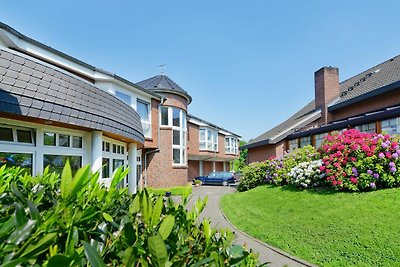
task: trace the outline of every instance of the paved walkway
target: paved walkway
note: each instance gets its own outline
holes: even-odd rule
[[[234,242],[241,245],[246,244],[246,246],[254,251],[259,253],[259,258],[261,262],[270,262],[268,266],[276,267],[287,266],[313,266],[313,265],[289,255],[279,250],[250,237],[240,231],[227,221],[219,207],[219,201],[221,197],[226,194],[234,193],[236,189],[232,187],[212,186],[202,186],[198,187],[193,187],[193,192],[192,197],[188,204],[191,208],[195,202],[199,197],[203,198],[208,194],[208,203],[200,218],[198,219],[209,218],[211,221],[211,225],[215,228],[231,228],[235,233],[235,240]]]

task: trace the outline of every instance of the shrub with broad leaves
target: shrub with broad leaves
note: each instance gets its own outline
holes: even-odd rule
[[[33,177],[22,173],[22,169],[14,168],[9,169],[4,166],[0,168],[0,266],[45,266],[49,267],[72,266],[247,266],[258,265],[257,257],[251,252],[238,245],[232,245],[233,233],[229,230],[213,230],[208,220],[198,221],[199,214],[204,209],[207,199],[197,201],[192,211],[188,212],[185,206],[187,199],[183,198],[183,205],[176,204],[169,198],[149,194],[144,190],[135,195],[128,194],[126,189],[122,189],[117,186],[129,172],[120,168],[114,173],[110,188],[106,189],[98,183],[98,173],[91,174],[89,166],[81,168],[73,177],[68,162],[61,177],[45,170],[43,176]]]

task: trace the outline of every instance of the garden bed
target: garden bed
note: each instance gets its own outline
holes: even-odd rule
[[[398,204],[400,200],[400,189],[396,188],[362,193],[348,193],[319,189],[300,190],[289,186],[278,187],[272,186],[262,186],[246,192],[223,196],[221,206],[228,219],[243,231],[269,244],[277,247],[291,254],[321,266],[394,266],[400,262],[400,240],[396,237],[400,235]]]

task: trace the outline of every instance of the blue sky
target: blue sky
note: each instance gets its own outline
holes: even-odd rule
[[[400,53],[399,1],[271,1],[263,0],[241,1],[117,1],[81,1],[75,0],[61,1],[3,0],[0,9],[0,20],[26,35],[88,63],[115,73],[134,82],[159,74],[159,64],[166,64],[166,74],[186,90],[194,98],[189,108],[190,113],[242,135],[244,140],[256,137],[286,119],[314,98],[314,72],[325,65],[339,67],[341,81]]]

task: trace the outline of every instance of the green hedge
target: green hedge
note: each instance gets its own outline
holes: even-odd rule
[[[4,166],[0,168],[0,266],[7,266],[116,266],[201,266],[205,265],[220,266],[254,266],[258,263],[256,256],[242,247],[230,244],[233,237],[232,231],[225,230],[218,232],[210,228],[210,222],[205,220],[198,224],[198,216],[206,204],[206,200],[197,202],[192,212],[186,211],[185,205],[175,205],[172,200],[161,197],[150,197],[146,190],[133,196],[128,194],[126,189],[120,189],[116,186],[128,173],[119,168],[114,174],[110,189],[102,188],[98,182],[98,173],[91,175],[89,166],[83,167],[72,178],[71,169],[68,162],[60,178],[46,169],[42,177],[32,177],[22,173],[21,169],[15,168],[8,169]]]

